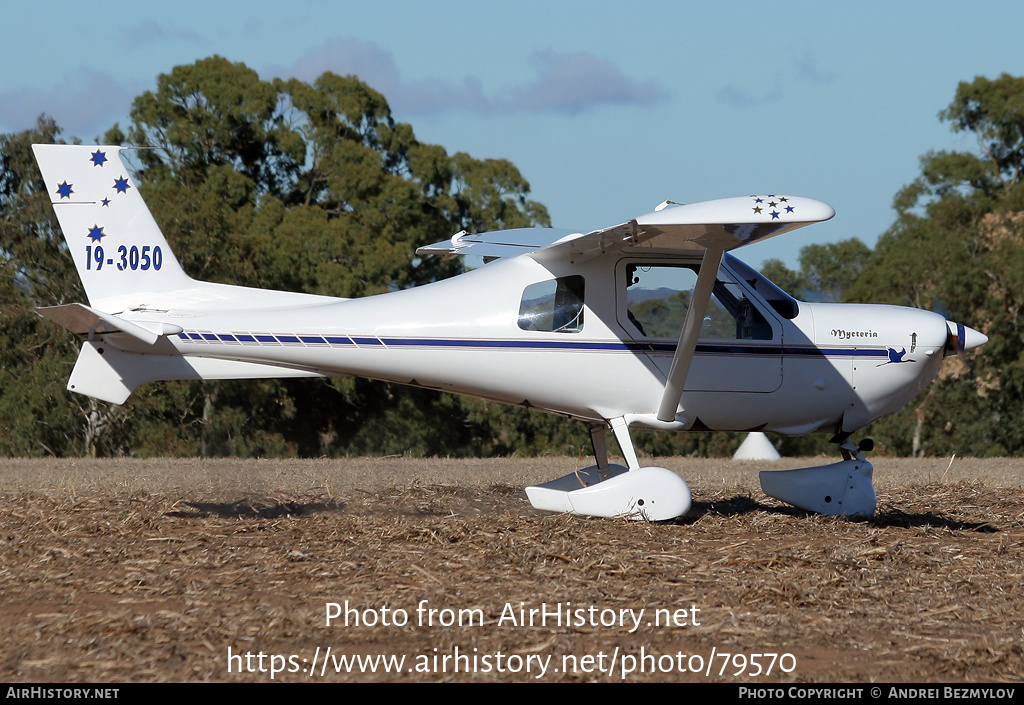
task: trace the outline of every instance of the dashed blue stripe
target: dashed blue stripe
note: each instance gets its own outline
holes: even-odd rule
[[[291,334],[214,333],[210,332],[186,331],[178,335],[181,339],[204,343],[236,343],[278,346],[283,345],[297,347],[349,347],[356,346],[410,348],[459,349],[558,350],[585,352],[605,352],[674,354],[677,345],[673,343],[630,341],[525,340],[521,339],[466,339],[416,338]],[[696,354],[713,355],[759,357],[853,357],[886,358],[888,354],[887,348],[822,348],[811,346],[743,345],[732,343],[711,344],[703,343],[696,346]]]

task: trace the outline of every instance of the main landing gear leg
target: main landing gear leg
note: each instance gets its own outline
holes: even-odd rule
[[[629,470],[638,470],[639,464],[635,450],[630,437],[628,427],[624,418],[619,417],[610,420],[609,425],[619,446],[626,463]]]
[[[605,435],[606,427],[601,424],[594,424],[589,427],[592,445],[596,462],[596,466],[600,472],[605,473],[609,471],[609,464],[607,447]]]
[[[842,439],[839,447],[844,460],[830,465],[778,471],[763,471],[759,473],[762,489],[765,494],[802,509],[826,515],[841,516],[871,516],[876,510],[876,497],[872,482],[873,466],[862,456],[862,451],[871,450],[870,440],[864,440],[858,447],[847,437]]]
[[[684,515],[691,506],[691,494],[688,486],[678,475],[662,467],[640,467],[624,417],[617,417],[608,422],[628,466],[609,464],[604,434],[606,429],[603,425],[593,425],[590,429],[597,464],[574,472],[541,485],[526,488],[527,495],[535,509],[602,517],[625,517],[632,520],[664,521]]]

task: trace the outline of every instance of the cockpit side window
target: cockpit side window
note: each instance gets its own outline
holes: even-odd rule
[[[582,330],[584,319],[584,278],[578,275],[574,275],[529,285],[524,291],[519,312],[518,325],[523,330],[565,333],[577,333]]]
[[[627,264],[626,310],[629,322],[646,338],[678,338],[685,318],[697,279],[699,265],[635,264]],[[719,274],[701,326],[700,339],[732,339],[769,340],[774,337],[771,325],[735,282],[729,281],[724,272]]]

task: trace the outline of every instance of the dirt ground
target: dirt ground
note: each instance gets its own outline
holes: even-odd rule
[[[0,460],[0,680],[5,682],[298,681],[520,681],[938,682],[1022,681],[1024,661],[1024,462],[1018,460],[874,460],[879,512],[868,520],[849,520],[809,515],[760,493],[756,470],[799,466],[809,461],[756,464],[674,458],[654,461],[682,473],[693,489],[694,505],[685,519],[654,525],[541,513],[531,509],[521,488],[587,464],[574,458],[460,460],[392,458],[338,461],[174,460]]]

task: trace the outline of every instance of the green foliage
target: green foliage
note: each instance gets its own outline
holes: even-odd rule
[[[784,291],[796,298],[802,300],[806,300],[809,287],[807,279],[801,272],[795,272],[789,269],[780,259],[767,259],[761,268],[761,273]]]
[[[0,437],[0,453],[7,455],[76,455],[87,451],[79,428],[87,422],[78,405],[63,388],[79,347],[72,338],[38,316],[32,309],[81,300],[84,295],[70,256],[65,251],[57,222],[30,149],[33,142],[58,142],[60,130],[51,118],[41,115],[34,129],[17,134],[0,136],[0,320],[0,416],[4,432]]]
[[[844,294],[866,269],[872,260],[872,251],[857,238],[834,243],[808,245],[803,248],[800,255],[801,273],[806,281],[806,292],[812,292],[812,300],[827,302],[842,302]]]
[[[304,145],[286,123],[277,91],[272,84],[260,80],[256,72],[240,63],[233,64],[217,55],[190,65],[177,67],[157,78],[157,91],[145,93],[134,100],[128,137],[132,144],[162,147],[163,155],[152,152],[143,156],[148,172],[159,170],[163,176],[171,175],[187,188],[203,183],[212,167],[229,166],[263,191],[277,194],[287,190],[304,157]]]
[[[1024,162],[1024,78],[1013,77],[1005,73],[995,80],[978,77],[971,83],[960,82],[954,101],[939,117],[951,123],[955,131],[972,133],[976,136],[981,154],[972,161],[969,155],[954,155],[961,158],[959,174],[954,168],[944,171],[945,181],[969,180],[973,189],[991,195],[1010,189],[1019,183]]]
[[[761,272],[781,288],[800,300],[819,302],[839,302],[848,300],[848,291],[873,262],[873,252],[857,238],[834,243],[814,244],[803,247],[800,254],[800,269],[796,272],[789,270],[781,261],[774,259],[765,262]]]

